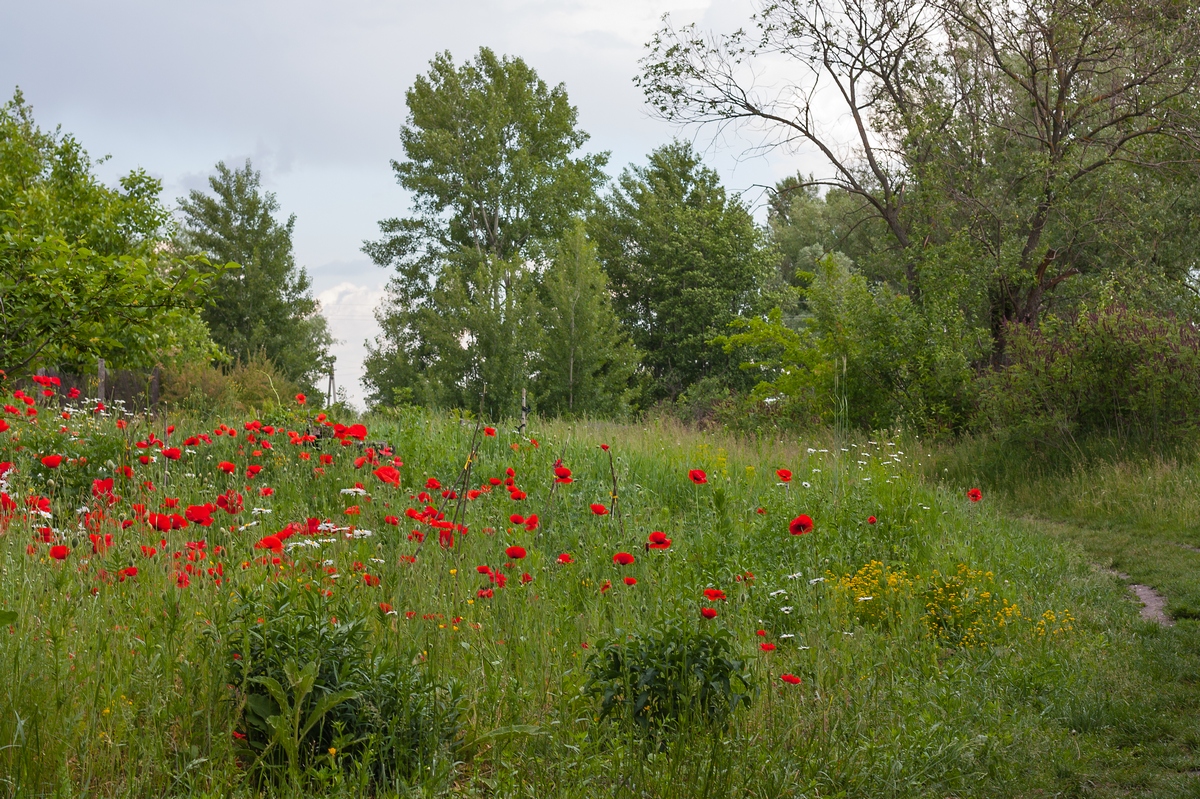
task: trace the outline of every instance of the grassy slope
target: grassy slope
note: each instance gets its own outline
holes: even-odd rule
[[[1151,585],[1167,597],[1167,611],[1178,623],[1167,629],[1134,619],[1138,605],[1127,593],[1117,601],[1125,607],[1114,634],[1129,635],[1127,662],[1115,661],[1113,714],[1101,725],[1100,746],[1084,791],[1093,795],[1200,796],[1200,609],[1200,529],[1200,462],[1107,452],[1098,457],[1079,456],[1075,462],[1032,467],[1029,460],[1011,458],[985,444],[968,444],[938,455],[930,463],[927,474],[947,483],[978,482],[995,494],[1006,515],[1053,540],[1062,541],[1098,568],[1126,573],[1128,581],[1105,573],[1096,578],[1120,587],[1127,582]]]
[[[530,497],[519,510],[543,515],[539,533],[506,530],[509,500],[492,495],[470,507],[472,533],[450,554],[428,545],[413,566],[397,561],[415,548],[400,534],[334,544],[321,554],[352,575],[351,562],[378,558],[379,589],[344,580],[334,587],[337,614],[365,619],[379,655],[398,658],[419,650],[432,677],[459,683],[466,701],[464,748],[422,780],[424,792],[470,796],[903,796],[1183,795],[1192,780],[1174,773],[1193,766],[1163,687],[1186,684],[1187,638],[1143,629],[1115,581],[1095,574],[1079,547],[1046,537],[1038,526],[1004,519],[986,502],[973,506],[957,488],[928,487],[897,445],[757,442],[702,435],[675,426],[548,425],[535,432],[543,446],[512,451],[504,431],[482,451],[475,481],[513,467]],[[159,538],[135,526],[91,564],[84,538],[66,568],[27,553],[28,527],[15,522],[0,540],[1,605],[19,612],[18,628],[0,638],[0,672],[10,676],[0,696],[0,741],[18,744],[0,751],[0,793],[69,795],[226,794],[245,789],[228,736],[240,724],[226,684],[234,598],[196,582],[178,590],[167,562],[139,559],[138,544]],[[648,753],[617,725],[594,723],[595,704],[581,695],[585,643],[672,620],[723,627],[751,663],[761,693],[725,732],[690,728],[662,751]],[[958,650],[926,637],[920,601],[899,602],[902,620],[887,628],[859,623],[818,576],[851,572],[875,558],[918,574],[951,573],[961,564],[996,573],[995,589],[1021,607],[1027,619],[990,647]],[[350,501],[337,490],[367,477],[336,447],[337,463],[316,481],[285,443],[259,479],[277,488],[273,528],[310,514],[335,516]],[[436,475],[448,484],[462,460],[470,430],[443,419],[417,415],[371,422],[371,439],[388,438],[404,456],[406,486]],[[241,457],[224,438],[177,469],[171,489],[186,503],[209,500],[226,478],[210,474],[216,460]],[[530,588],[507,587],[487,602],[467,602],[480,585],[475,564],[498,565],[509,542],[529,547]],[[604,500],[612,486],[600,441],[613,446],[627,528],[590,516],[586,503]],[[382,516],[410,503],[371,484],[377,502],[364,504],[360,525],[383,532]],[[1038,638],[1032,623],[1045,611],[1068,609],[1078,619],[1072,633]],[[275,577],[269,568],[230,569],[230,586],[245,594]],[[716,622],[699,621],[700,591],[713,585],[730,593]],[[0,452],[20,465],[12,489],[21,495],[40,488],[28,453]],[[576,482],[549,499],[549,465],[560,455],[575,470]],[[251,536],[209,533],[227,545],[230,563],[255,557]],[[118,584],[99,582],[96,569],[133,562],[142,567],[137,579]],[[675,540],[669,552],[647,553],[638,548],[652,529],[664,530]],[[811,513],[818,528],[806,537],[787,536],[787,521],[798,512]],[[378,613],[381,599],[418,614],[412,622]],[[637,553],[637,566],[620,572],[610,560],[618,548]],[[708,470],[710,485],[695,487],[685,478],[689,467]],[[55,496],[63,529],[77,497]],[[321,790],[351,794],[354,787],[335,774]],[[767,656],[758,651],[760,627],[780,648]],[[778,484],[772,472],[782,466],[797,473],[790,487]],[[45,433],[41,449],[79,447]],[[802,687],[777,682],[783,670],[802,676]],[[553,559],[567,549],[578,563],[561,569]],[[197,530],[169,534],[171,551]],[[87,433],[96,442],[113,431]]]

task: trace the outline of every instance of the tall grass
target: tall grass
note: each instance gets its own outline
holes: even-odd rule
[[[512,470],[527,499],[511,501],[501,486],[464,505],[469,532],[444,549],[433,532],[422,545],[408,537],[417,526],[403,514],[431,477],[450,487],[464,466],[476,428],[451,417],[412,412],[367,419],[368,442],[387,442],[402,460],[403,489],[385,485],[352,461],[365,450],[325,438],[298,448],[276,433],[272,448],[254,457],[241,420],[228,420],[239,433],[190,448],[179,462],[138,463],[135,443],[162,425],[138,418],[124,432],[92,414],[77,414],[60,435],[57,422],[21,423],[0,436],[0,460],[14,462],[5,489],[22,507],[8,514],[0,541],[0,609],[18,617],[0,637],[0,791],[9,796],[281,795],[650,796],[995,796],[1061,788],[1089,768],[1089,740],[1119,712],[1104,669],[1122,655],[1110,632],[1126,624],[1113,588],[1068,550],[950,489],[922,483],[911,442],[834,437],[753,439],[697,433],[672,424],[535,423],[532,443],[503,428],[484,441],[471,468],[472,488]],[[381,783],[371,775],[371,745],[358,744],[353,757],[315,751],[302,772],[255,778],[234,732],[245,733],[245,685],[233,685],[247,622],[238,608],[268,584],[319,596],[331,624],[362,623],[368,632],[364,658],[403,664],[457,699],[457,733],[413,774]],[[653,747],[621,721],[597,721],[598,703],[586,690],[589,658],[600,644],[664,624],[727,632],[753,675],[753,701],[720,725],[684,715],[679,732]],[[923,594],[898,598],[898,623],[867,623],[835,580],[873,560],[929,581],[965,566],[994,573],[994,588],[1022,610],[1022,618],[984,647],[959,647],[930,633]],[[136,469],[109,516],[135,521],[97,554],[76,519],[92,480],[125,463]],[[131,504],[204,503],[227,489],[243,493],[246,509],[235,517],[217,510],[214,525],[161,533],[148,529]],[[261,536],[312,516],[373,533],[297,535],[287,541],[326,542],[290,548],[277,565],[253,546]],[[73,549],[66,561],[52,560],[23,504],[34,493],[51,497],[57,536]],[[204,539],[207,554],[185,588],[177,579],[192,542]],[[1046,610],[1075,617],[1072,629],[1040,635],[1035,623]],[[593,515],[588,505],[612,502],[611,451],[622,518]],[[35,457],[52,452],[89,459],[48,471]],[[186,420],[167,442],[213,428],[212,420]],[[813,533],[791,536],[787,525],[800,512],[814,518]],[[488,599],[481,564],[509,578]],[[554,484],[552,466],[560,458],[573,472],[571,484]],[[665,552],[644,549],[654,529],[673,539]],[[295,413],[274,423],[303,432],[310,420]],[[513,513],[541,517],[534,531],[508,521]],[[523,546],[528,556],[506,568],[505,548]],[[430,489],[431,501],[450,514],[455,502]],[[702,591],[724,589],[728,599],[706,603]],[[636,556],[630,567],[613,564],[618,550]],[[265,467],[253,481],[242,476],[251,461]],[[689,469],[706,470],[707,484],[689,482]],[[362,482],[370,497],[340,493]],[[132,564],[138,575],[120,581],[117,571]],[[221,584],[203,570],[220,561]],[[234,476],[215,468],[223,460],[237,464]],[[701,619],[700,607],[716,607],[716,619]],[[314,474],[320,453],[335,461]],[[163,550],[146,558],[141,545]]]

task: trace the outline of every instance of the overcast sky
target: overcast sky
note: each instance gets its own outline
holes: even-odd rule
[[[206,183],[206,177],[219,159],[235,166],[250,157],[286,213],[296,213],[295,247],[298,262],[309,270],[335,337],[338,383],[361,405],[363,342],[378,330],[372,315],[389,276],[360,253],[362,241],[376,237],[378,220],[405,213],[408,199],[395,183],[388,159],[401,157],[398,132],[405,119],[404,93],[436,52],[448,49],[460,63],[483,46],[526,59],[549,84],[564,83],[594,150],[611,150],[610,175],[676,136],[694,139],[730,188],[761,204],[759,187],[815,164],[808,156],[781,153],[746,159],[749,138],[714,144],[703,131],[680,130],[650,116],[633,81],[645,44],[668,11],[676,23],[728,31],[747,25],[753,7],[748,0],[449,0],[438,2],[359,0],[320,3],[303,0],[249,0],[210,2],[40,0],[0,5],[0,90],[7,96],[19,85],[43,128],[59,125],[76,136],[93,156],[112,156],[99,170],[107,181],[140,166],[161,180],[169,202]]]

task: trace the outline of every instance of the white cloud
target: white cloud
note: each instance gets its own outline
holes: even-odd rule
[[[363,407],[363,392],[361,381],[363,374],[363,361],[366,356],[365,342],[375,337],[381,331],[373,313],[386,296],[382,280],[374,286],[344,281],[320,292],[316,296],[328,321],[331,333],[338,340],[332,351],[337,358],[335,369],[335,378],[339,388],[344,388],[349,399],[359,407]]]

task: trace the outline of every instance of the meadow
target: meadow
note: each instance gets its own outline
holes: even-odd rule
[[[46,387],[8,395],[0,425],[0,791],[5,796],[846,796],[1191,795],[1193,756],[1169,730],[1150,770],[1138,767],[1136,721],[1164,717],[1170,708],[1150,708],[1162,674],[1143,668],[1148,629],[1118,582],[1095,570],[1080,543],[1002,514],[990,490],[938,477],[936,453],[913,439],[827,434],[785,439],[702,433],[662,420],[642,424],[533,422],[527,432],[465,416],[416,410],[332,420],[298,402],[260,417],[151,419]]]

